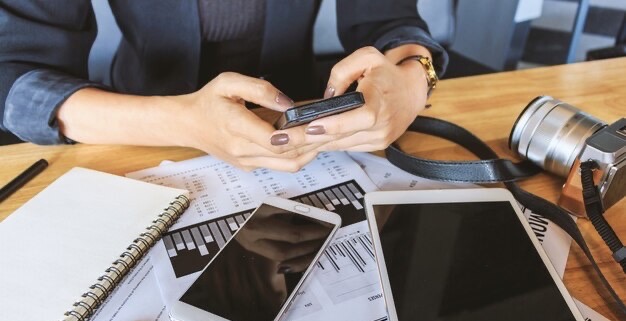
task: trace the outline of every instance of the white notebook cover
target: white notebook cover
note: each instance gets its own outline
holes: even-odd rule
[[[0,223],[0,320],[20,321],[47,320],[60,320],[80,297],[126,249],[166,207],[180,195],[188,195],[187,191],[142,182],[118,176],[82,168],[74,168],[58,179]]]

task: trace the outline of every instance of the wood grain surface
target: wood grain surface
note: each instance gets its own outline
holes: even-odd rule
[[[626,58],[532,69],[441,81],[431,100],[433,106],[423,114],[441,118],[465,127],[492,146],[503,158],[517,159],[508,148],[508,137],[512,126],[518,115],[528,102],[538,95],[549,95],[569,103],[607,122],[626,116]],[[120,175],[133,171],[155,166],[163,159],[177,161],[200,156],[204,153],[193,149],[170,147],[100,146],[79,144],[70,146],[39,146],[27,143],[0,147],[0,185],[5,184],[41,157],[47,159],[51,166],[6,200],[0,204],[0,221],[73,166],[80,166]],[[612,320],[626,320],[626,316],[620,315],[601,287],[587,260],[577,246],[573,245],[569,257],[564,280],[573,296]],[[401,147],[413,154],[436,159],[473,159],[467,151],[444,140],[417,134],[406,134],[400,140]],[[626,276],[612,258],[610,253],[587,219],[579,219],[578,224],[599,264],[622,299],[626,301]],[[525,181],[520,184],[528,190],[553,201],[557,199],[564,179],[548,174],[542,174]],[[608,210],[605,216],[622,240],[626,242],[626,198]],[[277,115],[260,111],[264,118],[272,118]]]

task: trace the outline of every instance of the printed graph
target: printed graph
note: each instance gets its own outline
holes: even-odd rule
[[[253,209],[231,214],[168,232],[163,235],[163,240],[175,274],[177,278],[202,270],[214,256],[232,236],[235,231],[240,228],[254,210]],[[366,220],[363,201],[364,192],[360,186],[353,180],[339,184],[291,198],[296,201],[337,213],[342,217],[342,227],[348,226]],[[332,259],[327,265],[336,267],[343,266],[343,261],[348,260],[354,264],[357,269],[363,270],[362,261],[357,257],[369,255],[366,251],[353,258],[354,253],[340,248],[329,249],[324,256]],[[349,248],[354,245],[343,243],[339,246]]]
[[[318,269],[314,272],[313,276],[323,287],[330,298],[335,304],[364,295],[379,291],[380,287],[378,279],[378,273],[371,236],[369,231],[358,230],[353,233],[329,246],[318,262]]]

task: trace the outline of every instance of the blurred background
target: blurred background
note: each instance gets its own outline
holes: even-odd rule
[[[588,60],[626,56],[626,0],[418,0],[417,8],[430,27],[431,34],[448,49],[451,57],[450,65],[444,78],[450,78],[577,62]],[[90,79],[110,84],[109,69],[121,36],[106,0],[92,0],[99,27],[98,35],[92,49],[89,60]],[[331,67],[344,53],[336,31],[335,0],[322,0],[314,32],[314,47],[317,54],[320,74],[327,73]],[[20,142],[18,138],[0,131],[0,145]]]
[[[511,70],[577,62],[587,60],[622,56],[626,56],[626,1],[622,0],[418,0],[417,4],[418,10],[429,26],[431,33],[440,43],[445,45],[451,57],[451,63],[444,78],[450,78]],[[333,29],[336,25],[333,8],[336,0],[323,0],[316,27],[315,41],[317,53],[322,57],[326,56],[332,62],[332,54],[343,52],[341,46]]]
[[[450,46],[454,58],[453,65],[448,77],[465,76],[475,74],[578,62],[587,60],[626,56],[626,1],[619,0],[479,0],[453,0],[456,11],[456,33]],[[479,37],[471,35],[477,31],[487,34]],[[493,28],[488,27],[493,22]]]

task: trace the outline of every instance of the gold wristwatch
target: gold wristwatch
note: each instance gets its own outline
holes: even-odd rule
[[[403,58],[396,64],[399,65],[408,60],[415,60],[419,62],[424,68],[426,73],[428,88],[427,96],[429,97],[434,89],[435,89],[438,81],[438,78],[433,65],[430,58],[420,55],[414,55]]]

